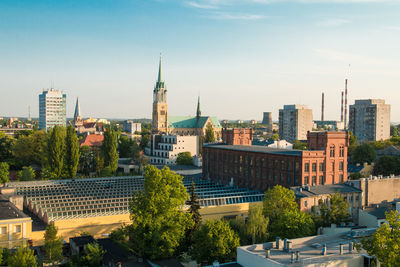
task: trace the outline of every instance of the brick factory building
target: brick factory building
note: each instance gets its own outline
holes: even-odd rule
[[[308,132],[307,137],[309,150],[299,150],[277,149],[269,148],[262,146],[228,145],[224,143],[220,144],[211,144],[203,147],[203,176],[226,184],[231,183],[237,186],[260,190],[264,191],[268,188],[278,184],[287,187],[307,185],[318,185],[342,183],[347,181],[347,164],[348,132]]]
[[[253,129],[251,128],[232,128],[226,129],[226,128],[222,130],[222,139],[225,144],[230,145],[252,145],[253,135]]]

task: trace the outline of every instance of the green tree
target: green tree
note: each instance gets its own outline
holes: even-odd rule
[[[79,145],[78,138],[76,135],[74,128],[70,125],[69,125],[66,130],[65,147],[65,155],[64,164],[68,178],[75,178],[78,166],[79,160]]]
[[[202,221],[200,210],[201,209],[197,194],[195,192],[195,183],[192,181],[191,185],[189,189],[190,198],[187,203],[187,205],[189,205],[188,213],[191,214],[192,219],[194,223],[192,227],[188,228],[186,232],[186,240],[185,244],[187,248],[191,245],[191,242],[194,234],[196,230],[198,230],[201,225]]]
[[[364,177],[361,173],[352,173],[351,175],[350,173],[349,179],[352,180],[357,180]]]
[[[391,125],[390,128],[390,135],[394,137],[397,137],[398,135],[399,130],[398,129],[395,125]]]
[[[94,163],[93,153],[92,149],[88,146],[84,146],[80,148],[79,167],[79,172],[87,176],[88,176],[93,169]]]
[[[143,151],[147,146],[150,140],[150,135],[148,134],[144,134],[142,130],[142,135],[140,141],[140,149]]]
[[[34,180],[36,175],[35,174],[34,169],[33,171],[32,167],[28,166],[29,167],[23,167],[22,171],[19,171],[18,174],[18,180],[21,181],[30,181]]]
[[[117,136],[116,132],[111,128],[113,127],[108,127],[106,132],[104,134],[104,138],[102,146],[102,152],[104,160],[104,167],[105,167],[109,166],[113,174],[114,173],[115,173],[117,169],[118,165],[117,141]]]
[[[293,149],[305,150],[309,149],[307,148],[307,144],[306,142],[298,141],[300,140],[295,140],[294,144],[293,145]]]
[[[27,136],[23,135],[18,138],[12,148],[16,163],[17,166],[20,167],[28,165],[42,165],[44,152],[43,149],[47,140],[47,133],[42,130],[40,131],[35,131],[31,134]]]
[[[193,165],[193,159],[190,152],[183,152],[179,153],[177,158],[176,163],[179,165]]]
[[[27,247],[23,248],[22,246],[18,248],[16,252],[11,255],[8,259],[8,266],[13,267],[36,267],[37,265],[37,260],[35,254],[34,256],[34,251]]]
[[[210,123],[206,126],[205,137],[204,142],[207,143],[212,143],[216,141],[214,130],[212,125]]]
[[[151,165],[147,165],[145,170],[144,179],[144,191],[136,192],[130,204],[130,209],[132,224],[129,230],[129,236],[131,244],[135,251],[140,255],[152,259],[163,258],[172,256],[184,238],[186,230],[193,226],[193,221],[190,214],[181,210],[188,198],[188,194],[182,182],[182,177],[173,172],[166,166],[161,170]]]
[[[93,267],[102,266],[102,262],[105,252],[102,248],[98,243],[94,242],[95,243],[89,243],[85,251],[85,255],[82,256],[81,261],[81,262],[83,266]]]
[[[400,266],[400,215],[397,211],[392,211],[386,214],[386,220],[389,222],[381,225],[371,237],[362,239],[361,244],[363,248],[367,251],[369,255],[377,257],[382,266],[389,267],[393,267]]]
[[[202,224],[198,231],[195,232],[193,239],[193,248],[191,252],[192,257],[199,263],[205,263],[210,264],[216,260],[222,263],[229,261],[236,255],[236,248],[240,245],[239,238],[235,232],[229,226],[228,222],[221,220],[210,220]]]
[[[55,226],[53,221],[51,223],[47,225],[44,235],[44,244],[45,258],[45,262],[52,264],[52,265],[57,262],[61,260],[63,256],[62,253],[62,249],[63,243],[62,238],[57,236],[58,230]]]
[[[378,158],[374,166],[374,167],[373,171],[374,175],[382,175],[387,176],[393,174],[397,175],[400,174],[400,157],[392,156],[381,156],[383,157]]]
[[[61,177],[63,168],[65,150],[64,133],[64,128],[56,125],[51,130],[47,145],[47,157],[49,169],[57,178]]]
[[[376,159],[376,152],[374,148],[369,144],[367,143],[365,143],[360,145],[355,148],[352,154],[352,159],[353,163],[358,163],[363,164],[364,162],[371,163]]]
[[[352,155],[352,154],[357,146],[358,146],[357,138],[350,130],[349,135],[349,140],[348,155]]]
[[[264,216],[269,218],[269,230],[270,236],[277,236],[291,238],[306,236],[313,234],[315,231],[315,225],[310,215],[299,210],[296,201],[295,195],[293,191],[276,184],[272,189],[268,189],[264,196],[263,207]]]
[[[269,140],[274,141],[280,140],[279,139],[279,135],[277,134],[273,134],[269,139]]]
[[[248,231],[247,231],[245,219],[242,217],[237,217],[228,221],[230,226],[235,233],[239,236],[240,240],[240,245],[245,246],[243,245],[248,245],[252,242],[250,242],[251,237],[248,236]]]
[[[95,169],[97,176],[101,176],[102,173],[104,168],[104,157],[102,155],[101,149],[97,148],[93,148],[94,157]]]
[[[4,162],[0,162],[0,184],[4,184],[9,181],[9,167],[8,163]]]
[[[246,229],[249,236],[251,236],[252,244],[257,243],[261,243],[266,241],[268,236],[268,232],[269,218],[264,216],[263,212],[263,208],[261,205],[257,205],[253,204],[254,205],[250,205],[249,209],[248,218],[246,225]]]
[[[330,196],[330,204],[328,213],[330,224],[333,223],[337,225],[339,225],[343,222],[348,222],[350,218],[349,207],[349,206],[348,202],[341,197],[339,193],[336,193]]]
[[[12,151],[12,149],[16,141],[13,137],[10,137],[1,132],[0,135],[0,162],[6,162],[11,165],[14,164],[14,159]]]
[[[140,153],[140,148],[138,144],[136,139],[132,139],[124,135],[121,135],[119,139],[118,149],[119,153],[119,157],[124,158],[130,158],[134,160],[138,160]]]

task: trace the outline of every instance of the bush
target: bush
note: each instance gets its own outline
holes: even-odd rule
[[[183,152],[179,153],[177,158],[176,163],[179,165],[193,165],[193,159],[190,152]]]

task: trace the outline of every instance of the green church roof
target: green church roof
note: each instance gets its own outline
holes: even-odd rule
[[[168,119],[169,128],[201,128],[205,127],[206,121],[210,118],[214,128],[222,128],[222,127],[219,122],[219,120],[215,117],[202,116],[198,118],[195,116],[169,116]]]

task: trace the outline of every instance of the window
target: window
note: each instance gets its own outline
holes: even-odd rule
[[[335,171],[335,162],[332,162],[332,171]]]
[[[316,184],[316,180],[317,180],[316,176],[312,176],[312,185],[315,185]]]
[[[285,170],[285,163],[282,159],[281,161],[281,169],[282,171]]]
[[[324,164],[323,163],[319,163],[319,171],[321,171],[321,173],[324,169]]]
[[[305,163],[304,170],[305,172],[309,172],[309,163]]]
[[[20,233],[21,231],[21,225],[15,225],[14,232],[16,233]]]
[[[316,163],[312,163],[312,172],[316,172],[316,170],[317,166],[316,168],[317,164]]]
[[[319,176],[319,184],[322,185],[323,185],[323,176]]]
[[[344,167],[344,162],[339,162],[339,170],[342,171],[343,171]]]
[[[304,184],[308,185],[309,183],[309,176],[305,176],[304,179]]]
[[[330,147],[330,157],[335,157],[335,147],[336,146],[332,145]]]
[[[284,183],[284,175],[282,172],[280,175],[280,182],[283,183]]]
[[[344,157],[344,147],[342,144],[339,148],[339,157]]]
[[[340,174],[339,177],[339,183],[343,183],[344,181],[344,179],[343,174]]]
[[[308,205],[307,201],[304,201],[304,207],[308,208],[307,207]]]
[[[7,234],[7,227],[0,227],[0,234]]]

